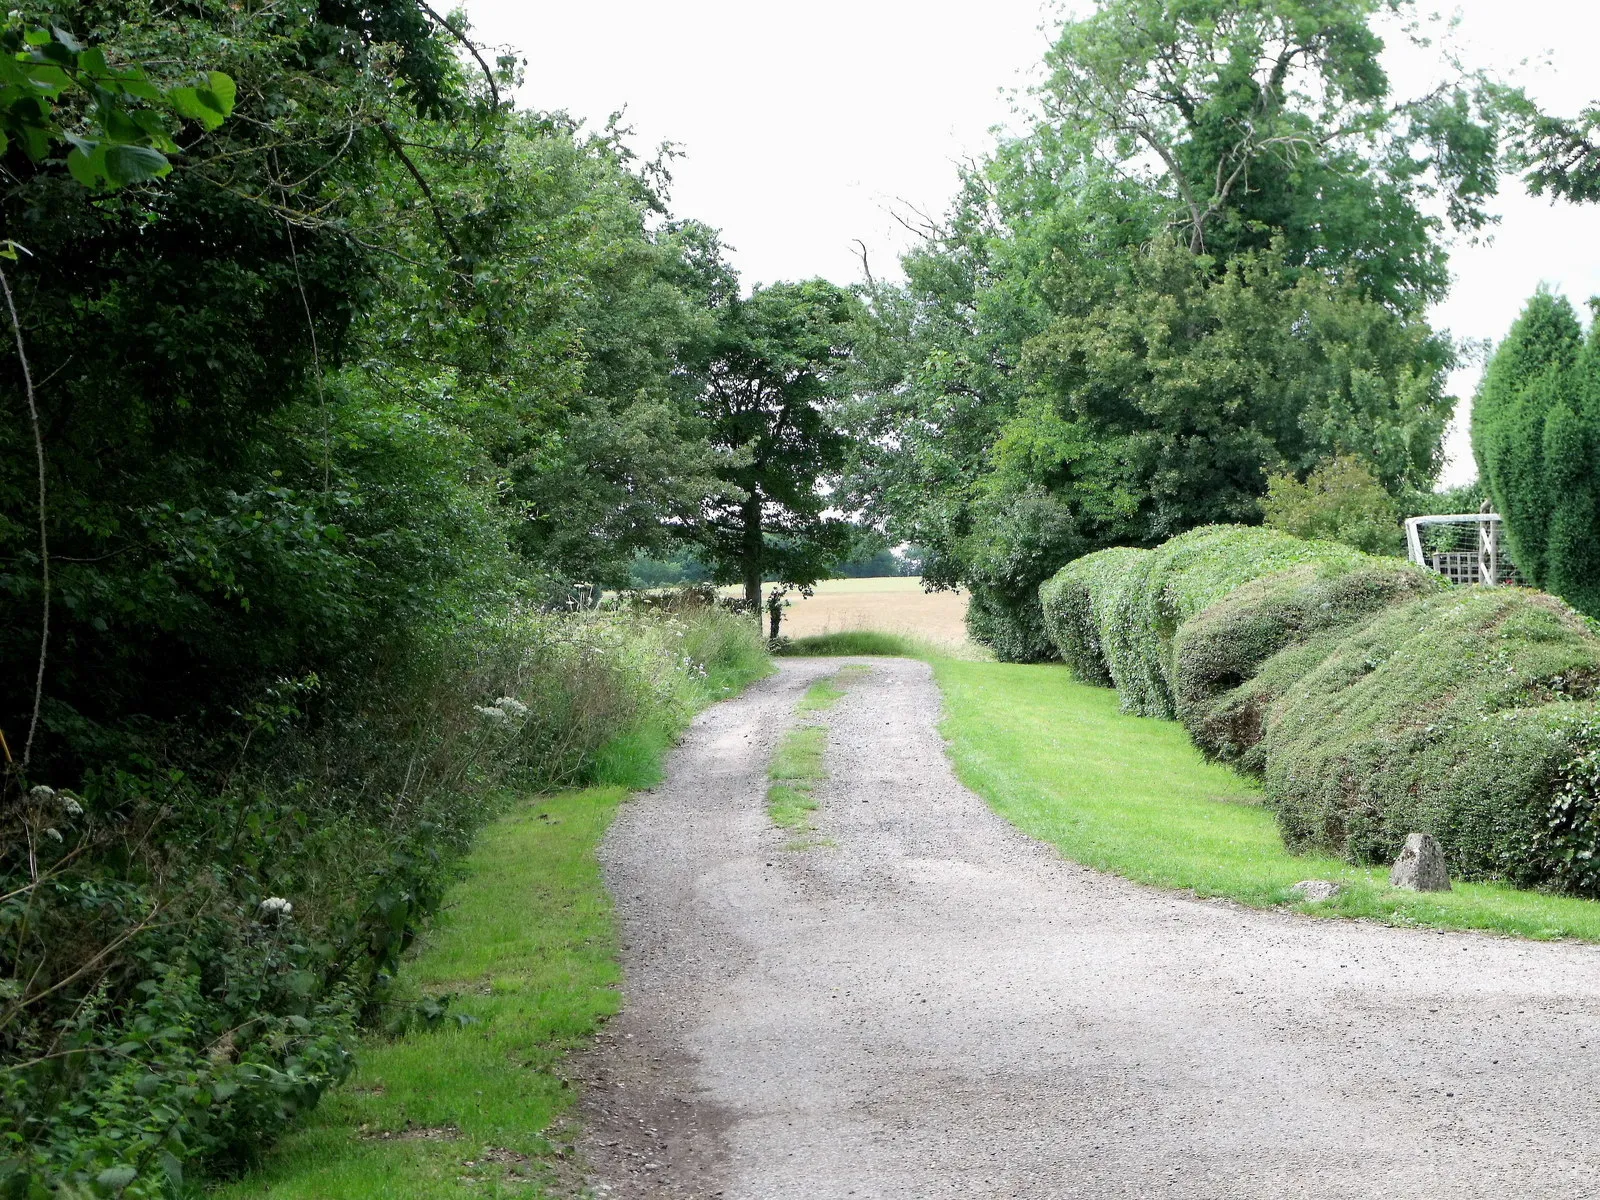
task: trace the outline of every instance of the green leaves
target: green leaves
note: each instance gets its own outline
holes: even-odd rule
[[[209,74],[207,86],[175,88],[168,95],[176,112],[182,117],[197,121],[208,131],[218,128],[232,112],[236,93],[236,86],[229,75],[214,71]]]
[[[232,113],[237,91],[233,78],[221,72],[209,72],[203,84],[162,88],[137,66],[114,67],[100,47],[85,46],[60,27],[24,27],[16,19],[0,33],[0,155],[15,143],[33,162],[44,162],[60,145],[70,145],[65,164],[74,179],[91,190],[107,191],[164,178],[172,169],[168,155],[178,152],[170,116],[197,122],[206,131],[216,130]],[[89,103],[73,129],[64,126],[56,109],[73,94]]]

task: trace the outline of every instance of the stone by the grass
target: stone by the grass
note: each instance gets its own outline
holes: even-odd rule
[[[1408,836],[1404,846],[1391,871],[1390,880],[1391,887],[1427,892],[1442,892],[1452,890],[1443,853],[1436,839],[1426,833],[1413,833]]]
[[[1297,900],[1308,902],[1319,902],[1329,900],[1341,893],[1342,887],[1333,881],[1315,879],[1297,882],[1290,890],[1290,895]]]

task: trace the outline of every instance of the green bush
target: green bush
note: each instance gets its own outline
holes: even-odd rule
[[[1173,538],[1131,566],[1125,586],[1110,607],[1109,619],[1101,629],[1101,642],[1125,711],[1171,719],[1177,715],[1173,686],[1172,643],[1180,624],[1250,581],[1298,564],[1312,562],[1356,565],[1364,556],[1348,546],[1324,542],[1309,542],[1274,530],[1237,526],[1209,526]]]
[[[1263,750],[1267,794],[1290,848],[1341,853],[1359,862],[1387,862],[1413,830],[1438,837],[1457,876],[1501,878],[1520,885],[1550,884],[1593,891],[1579,850],[1594,837],[1592,786],[1579,765],[1596,747],[1596,718],[1589,700],[1600,686],[1600,641],[1579,615],[1553,597],[1521,588],[1455,588],[1391,608],[1345,636],[1285,651],[1289,669],[1271,661],[1258,680],[1277,674],[1282,691],[1266,706]]]
[[[1178,714],[1198,746],[1214,757],[1235,762],[1247,754],[1260,740],[1263,699],[1272,693],[1252,685],[1264,662],[1286,648],[1350,626],[1387,607],[1444,589],[1443,578],[1398,560],[1363,556],[1354,562],[1341,559],[1307,563],[1249,582],[1181,625],[1173,641],[1174,691]]]
[[[992,649],[998,660],[1010,662],[1048,661],[1057,656],[1040,607],[1039,587],[1053,574],[1088,548],[1069,507],[1046,492],[1037,489],[987,501],[979,511],[975,532],[965,540],[963,555],[968,562],[962,579],[970,594],[965,624],[973,641]]]
[[[1081,681],[1096,686],[1117,686],[1101,637],[1136,565],[1148,556],[1150,551],[1118,546],[1081,557],[1066,566],[1039,589],[1045,627],[1059,654]]]
[[[458,858],[509,787],[547,789],[641,773],[641,755],[679,731],[699,704],[770,669],[753,622],[709,608],[668,615],[621,613],[550,614],[512,608],[507,615],[465,623],[376,662],[366,685],[339,693],[310,678],[284,684],[241,714],[234,744],[164,748],[185,771],[155,759],[91,775],[73,794],[38,787],[3,817],[0,865],[0,1016],[5,1069],[0,1075],[0,1195],[180,1195],[203,1173],[246,1161],[347,1072],[357,1026],[441,1020],[449,998],[406,1001],[391,990],[398,959],[440,901]]]
[[[1342,456],[1319,466],[1302,482],[1291,476],[1270,476],[1263,508],[1265,526],[1304,538],[1337,541],[1372,554],[1403,555],[1405,546],[1399,506],[1363,462],[1352,456]]]

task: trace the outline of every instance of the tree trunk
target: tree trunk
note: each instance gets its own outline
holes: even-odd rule
[[[759,495],[753,492],[743,505],[743,567],[745,599],[759,627],[762,615],[762,568],[763,564],[762,507]]]

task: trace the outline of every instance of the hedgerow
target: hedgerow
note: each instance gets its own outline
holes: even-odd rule
[[[1263,700],[1269,692],[1241,687],[1255,678],[1263,663],[1287,647],[1351,625],[1397,603],[1441,590],[1446,585],[1439,576],[1398,559],[1363,557],[1352,561],[1340,558],[1302,564],[1249,582],[1182,624],[1173,640],[1174,696],[1179,717],[1198,746],[1214,757],[1236,761],[1259,741]]]
[[[1600,687],[1600,641],[1580,616],[1554,597],[1520,588],[1455,588],[1390,609],[1328,647],[1328,655],[1270,703],[1263,742],[1267,794],[1290,847],[1338,852],[1362,863],[1391,859],[1409,831],[1427,831],[1439,839],[1457,875],[1592,889],[1593,883],[1565,852],[1595,832],[1583,806],[1580,761],[1594,750],[1597,721],[1590,700]],[[1569,789],[1564,809],[1556,801],[1563,788]]]
[[[1195,530],[1151,552],[1109,551],[1077,560],[1041,589],[1044,611],[1064,659],[1088,682],[1114,682],[1127,709],[1166,716],[1172,704],[1200,747],[1262,777],[1289,847],[1339,854],[1363,863],[1388,861],[1413,830],[1438,837],[1456,874],[1600,895],[1600,640],[1589,621],[1551,595],[1515,588],[1454,587],[1406,563],[1257,530],[1224,527]]]
[[[0,1195],[178,1196],[202,1174],[247,1161],[350,1069],[358,1028],[447,1020],[448,997],[399,997],[391,986],[399,958],[440,900],[459,856],[509,788],[546,789],[591,781],[605,768],[610,747],[641,730],[676,731],[700,703],[764,671],[766,661],[754,622],[711,610],[678,614],[550,614],[513,608],[497,617],[465,622],[375,664],[367,684],[339,695],[312,677],[285,683],[242,714],[231,746],[172,746],[128,769],[93,774],[72,793],[39,786],[5,816],[0,863],[0,1032],[6,1057],[0,1077]]]
[[[1077,558],[1039,588],[1045,626],[1061,657],[1083,682],[1099,686],[1118,686],[1100,637],[1137,564],[1151,552],[1127,547],[1115,547]]]
[[[1180,624],[1250,581],[1298,564],[1312,562],[1355,565],[1364,558],[1360,552],[1342,544],[1307,541],[1273,530],[1239,526],[1209,526],[1173,538],[1130,567],[1128,577],[1101,630],[1101,641],[1125,711],[1171,719],[1177,715],[1173,686],[1172,643]]]

